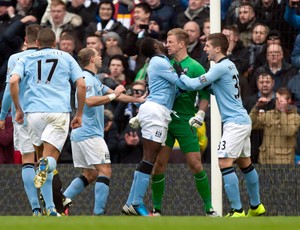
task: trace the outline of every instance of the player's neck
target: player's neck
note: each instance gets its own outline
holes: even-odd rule
[[[97,72],[97,70],[95,66],[90,64],[86,66],[83,68],[89,71],[94,73],[95,75]]]
[[[186,58],[188,55],[186,50],[181,50],[183,51],[179,51],[179,52],[175,54],[174,58],[176,62],[179,62]]]
[[[226,55],[219,53],[221,54],[216,55],[215,60],[213,60],[217,63],[222,59],[227,56],[224,56]]]

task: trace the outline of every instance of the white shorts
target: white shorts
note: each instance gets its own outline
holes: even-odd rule
[[[38,146],[42,145],[44,141],[49,143],[55,147],[60,151],[61,151],[64,145],[69,132],[70,114],[68,113],[28,113],[27,116],[29,135],[31,140],[34,145]]]
[[[110,158],[110,156],[108,148],[103,138],[97,137],[93,137],[95,138],[90,138],[79,142],[71,141],[73,159],[74,167],[80,168],[84,168],[95,169],[93,165],[103,164],[107,164],[111,163]]]
[[[30,139],[29,135],[28,126],[23,124],[21,125],[17,123],[14,122],[13,124],[14,130],[14,145],[15,149],[20,151],[22,155],[30,153],[33,153],[35,150],[33,145]]]
[[[170,111],[170,110],[166,108],[166,107],[156,103],[149,101],[147,101],[141,105],[139,109],[138,118],[140,123],[142,135],[143,138],[156,142],[164,144],[167,137],[168,125],[171,120]]]
[[[251,152],[250,137],[252,127],[251,124],[247,125],[241,125],[233,123],[226,123],[223,127],[223,133],[218,149],[218,158],[233,158],[235,159],[239,157],[249,157],[251,156]]]

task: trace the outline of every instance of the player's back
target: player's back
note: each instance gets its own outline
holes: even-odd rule
[[[26,102],[24,105],[24,112],[71,112],[70,97],[71,88],[69,80],[71,79],[74,83],[78,78],[82,77],[82,70],[72,56],[63,51],[49,48],[45,48],[21,58],[12,73],[16,73],[20,76],[22,81],[25,81],[26,87],[25,94]]]
[[[166,57],[162,56],[154,56],[150,61],[147,71],[149,80],[148,82],[149,88],[150,93],[146,100],[155,102],[162,105],[166,106],[168,109],[172,109],[173,104],[175,99],[176,89],[174,82],[178,79],[177,75],[174,70],[169,61]]]
[[[7,68],[6,82],[9,83],[11,75],[11,72],[16,65],[19,59],[34,52],[36,52],[36,49],[30,48],[26,50],[15,54],[11,55],[8,61]],[[19,85],[19,102],[22,108],[23,108],[24,100],[24,96],[25,86],[24,82],[26,81],[21,81]],[[15,121],[15,107],[13,103],[11,103],[11,107],[13,122]]]
[[[232,62],[227,58],[217,63],[212,67],[210,69],[207,74],[217,75],[221,76],[212,83],[212,88],[215,95],[216,99],[222,118],[222,122],[234,122],[238,124],[250,124],[251,121],[247,113],[242,104],[240,93],[239,82],[239,75],[237,70],[233,62]]]

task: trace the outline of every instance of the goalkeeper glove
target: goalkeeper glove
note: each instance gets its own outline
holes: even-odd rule
[[[197,128],[201,127],[204,121],[205,116],[205,112],[201,110],[199,110],[194,117],[190,118],[189,122],[190,126]]]
[[[133,129],[137,129],[138,128],[140,123],[139,124],[138,116],[134,116],[136,117],[132,117],[129,121],[130,128],[131,126]]]

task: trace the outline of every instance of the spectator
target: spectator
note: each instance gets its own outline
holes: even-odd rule
[[[275,92],[278,88],[287,86],[288,81],[297,74],[297,69],[295,68],[289,63],[284,59],[282,46],[278,44],[272,44],[268,46],[266,56],[266,63],[258,68],[256,70],[249,80],[250,87],[253,93],[253,94],[258,92],[257,90],[256,83],[255,83],[257,75],[258,75],[263,72],[266,72],[271,75],[274,79],[275,81],[274,90]]]
[[[294,47],[291,54],[291,62],[294,67],[298,69],[299,73],[300,71],[300,33],[299,33],[296,38],[294,45]]]
[[[204,20],[202,26],[201,24],[200,34],[201,32],[200,38],[199,38],[201,42],[205,45],[206,40],[210,33],[210,19],[209,17]]]
[[[83,39],[82,26],[81,28],[82,23],[82,19],[79,15],[67,12],[66,9],[66,4],[61,0],[53,0],[51,1],[50,10],[50,15],[46,13],[43,17],[42,21],[46,21],[41,25],[48,27],[52,29],[56,36],[56,42],[58,45],[61,34],[64,30],[72,30],[76,31],[76,34],[81,41]]]
[[[65,33],[60,37],[59,42],[59,49],[68,53],[75,59],[77,60],[77,52],[75,50],[75,40],[74,36],[70,33]]]
[[[159,17],[155,16],[152,15],[149,20],[149,27],[148,32],[150,37],[155,38],[161,41],[165,41],[166,39],[166,31],[162,29],[163,26],[162,21]]]
[[[104,33],[102,36],[103,47],[102,56],[102,67],[100,71],[105,73],[109,73],[108,65],[111,57],[118,54],[123,55],[123,52],[121,47],[122,41],[120,37],[117,33],[113,32],[107,32],[109,33]]]
[[[117,1],[113,1],[115,9],[115,11],[114,18],[118,21],[122,23],[127,29],[129,29],[131,24],[132,18],[132,11],[134,7],[134,5],[138,3],[140,1],[132,0],[119,0]]]
[[[121,40],[124,41],[126,37],[128,31],[126,27],[122,25],[122,23],[117,21],[113,18],[114,16],[114,10],[115,12],[114,4],[109,0],[104,0],[99,3],[99,5],[95,17],[93,21],[89,23],[88,27],[85,30],[86,34],[92,34],[96,32],[98,33],[96,34],[102,35],[103,32],[110,32],[112,31],[116,33],[120,36]]]
[[[253,124],[253,129],[262,129],[264,134],[262,143],[259,149],[259,163],[264,164],[293,164],[294,162],[295,150],[297,133],[299,129],[300,125],[300,116],[297,112],[297,107],[290,105],[291,99],[291,95],[290,91],[286,88],[279,88],[276,92],[276,98],[275,109],[264,111],[260,110],[261,106],[265,104],[265,100],[263,98],[259,99],[255,106],[251,111],[250,114]]]
[[[267,45],[267,37],[269,32],[269,28],[268,26],[261,23],[255,23],[253,26],[252,31],[251,40],[247,48],[248,48],[249,56],[248,69],[247,76],[251,76],[253,74],[253,70],[262,65],[266,62],[266,58],[265,54]]]
[[[192,21],[190,21],[186,23],[183,28],[189,35],[189,43],[187,47],[187,49],[189,56],[199,62],[206,70],[207,72],[208,68],[209,70],[210,64],[207,58],[207,54],[203,51],[204,45],[200,42],[199,37],[200,39],[200,30],[199,26],[196,22]]]
[[[17,14],[23,17],[30,15],[36,18],[36,23],[40,24],[44,13],[48,5],[47,0],[17,0],[16,9],[16,14]]]
[[[118,149],[119,137],[117,125],[114,119],[113,113],[108,109],[105,109],[104,112],[104,139],[107,145],[110,155],[111,164],[112,163],[119,163],[120,159],[120,155]]]
[[[290,27],[284,19],[284,16],[286,1],[268,0],[260,0],[256,6],[255,7],[255,11],[257,15],[256,17],[258,22],[259,22],[270,27],[270,30],[277,30],[281,34],[283,41],[284,48],[285,47],[287,47],[287,42],[289,42],[290,38]]]
[[[277,30],[270,30],[267,36],[266,44],[264,47],[264,48],[260,54],[256,57],[255,64],[255,69],[265,64],[267,61],[266,56],[267,58],[267,49],[269,45],[273,44],[277,44],[281,45],[282,43],[282,39],[279,31]],[[281,46],[283,50],[283,57],[288,61],[290,57],[290,52],[282,46]],[[248,75],[251,77],[251,74]],[[253,72],[252,70],[252,74],[253,76]]]
[[[140,104],[134,103],[118,103],[118,104],[114,112],[114,120],[117,124],[118,128],[118,131],[120,134],[124,132],[125,129],[128,124],[129,120],[137,115]],[[131,84],[131,88],[128,90],[133,97],[139,97],[143,96],[146,92],[146,85],[144,81],[135,81]]]
[[[122,55],[115,55],[111,57],[109,63],[108,62],[109,73],[109,77],[113,79],[118,85],[121,84],[125,86],[131,85],[134,79],[134,75],[132,71],[128,69],[128,63],[126,57],[125,57]]]
[[[86,36],[86,43],[85,41],[86,48],[92,48],[96,49],[96,51],[101,53],[104,47],[103,44],[101,36],[94,34],[90,34]]]
[[[250,94],[249,89],[248,79],[246,74],[248,67],[249,57],[247,48],[245,48],[242,42],[239,38],[239,34],[237,28],[234,26],[224,26],[222,30],[222,33],[227,37],[229,44],[228,50],[227,51],[227,55],[230,60],[235,64],[237,69],[239,73],[239,77],[241,96],[243,102]]]
[[[162,26],[160,29],[161,31],[165,31],[166,32],[175,27],[176,23],[176,15],[175,11],[173,7],[165,4],[162,0],[145,0],[146,4],[147,2],[151,8],[152,12],[151,13],[152,16],[157,17],[162,21]]]
[[[288,4],[286,4],[286,7],[284,16],[284,20],[292,26],[293,26],[295,30],[300,31],[300,0],[288,0]]]
[[[139,47],[142,40],[146,37],[150,37],[150,36],[148,32],[149,26],[149,21],[151,14],[151,10],[150,6],[146,3],[143,2],[136,5],[135,6],[133,10],[133,15],[134,23],[131,27],[127,35],[125,45],[126,43],[126,47],[124,48],[124,52],[128,57],[134,56],[135,61],[135,65],[134,72],[136,73],[144,66],[146,59],[146,58],[140,51]]]
[[[203,0],[189,0],[188,6],[186,10],[179,13],[177,17],[177,26],[181,28],[183,28],[184,24],[189,21],[194,21],[199,25],[200,29],[205,19],[209,17],[209,8],[205,7],[205,1]]]
[[[251,1],[248,0],[232,0],[228,9],[227,13],[225,17],[225,25],[232,25],[237,24],[239,17],[239,7],[243,4],[248,3]],[[251,0],[252,5],[255,6],[257,5],[259,0]]]
[[[249,3],[243,3],[239,8],[239,16],[238,20],[236,24],[240,34],[239,35],[239,36],[245,47],[247,47],[251,40],[252,28],[256,21],[256,17],[255,12],[253,6]]]
[[[1,52],[0,59],[0,92],[2,92],[4,83],[6,77],[6,73],[7,61],[10,55],[14,53],[20,47],[23,42],[24,32],[23,34],[19,36],[15,36],[11,37],[10,34],[7,34],[6,30],[10,27],[12,23],[21,19],[21,15],[15,15],[15,9],[13,6],[13,2],[9,0],[0,0],[0,48]]]
[[[66,8],[68,12],[73,13],[78,15],[82,18],[83,22],[82,23],[83,27],[87,27],[91,21],[92,22],[94,20],[94,16],[96,13],[98,8],[98,4],[96,2],[87,0],[70,0],[72,1],[68,1],[67,6],[67,8]]]
[[[132,71],[128,69],[128,65],[127,58],[122,55],[118,54],[113,56],[112,56],[109,61],[108,66],[109,71],[108,76],[103,78],[103,83],[106,84],[106,78],[112,79],[115,83],[117,85],[122,85],[126,87],[130,86],[134,79],[134,75]],[[105,108],[110,110],[114,113],[116,107],[118,103],[117,101],[113,101],[105,105]]]
[[[131,128],[128,123],[124,131],[124,132],[120,138],[118,143],[118,147],[120,154],[120,163],[137,163],[141,162],[143,155],[142,136],[140,127],[135,129]]]
[[[5,122],[5,127],[1,127],[0,132],[0,164],[13,164],[14,162],[14,152],[13,135],[13,131],[12,116],[10,115],[6,117]]]
[[[298,112],[299,115],[300,113],[300,73],[297,74],[297,75],[290,80],[289,80],[288,84],[288,88],[291,92],[292,96],[292,99],[294,104],[297,108]],[[297,137],[296,154],[295,163],[298,165],[300,165],[300,132],[298,132]]]
[[[226,16],[229,8],[232,1],[233,0],[221,0],[221,20],[223,25],[225,22]]]
[[[262,105],[261,105],[260,109],[267,111],[275,108],[275,92],[273,91],[274,85],[274,80],[270,74],[266,73],[261,73],[258,77],[256,82],[258,90],[258,93],[256,93],[248,98],[246,102],[244,104],[246,111],[247,109],[248,114],[259,100],[262,101]],[[258,161],[259,151],[259,147],[262,143],[263,135],[263,131],[261,130],[252,130],[250,140],[251,138],[251,158],[252,162],[257,163]]]
[[[115,111],[115,119],[118,124],[119,132],[121,131],[122,133],[121,137],[120,137],[118,146],[120,154],[120,163],[139,163],[142,159],[143,154],[142,139],[141,131],[140,127],[135,129],[130,127],[128,120],[137,115],[140,104],[136,103],[130,103],[126,104],[122,103],[119,103]],[[142,81],[135,81],[132,85],[132,90],[133,97],[142,97],[146,92],[146,84]],[[125,128],[120,128],[122,126]]]

